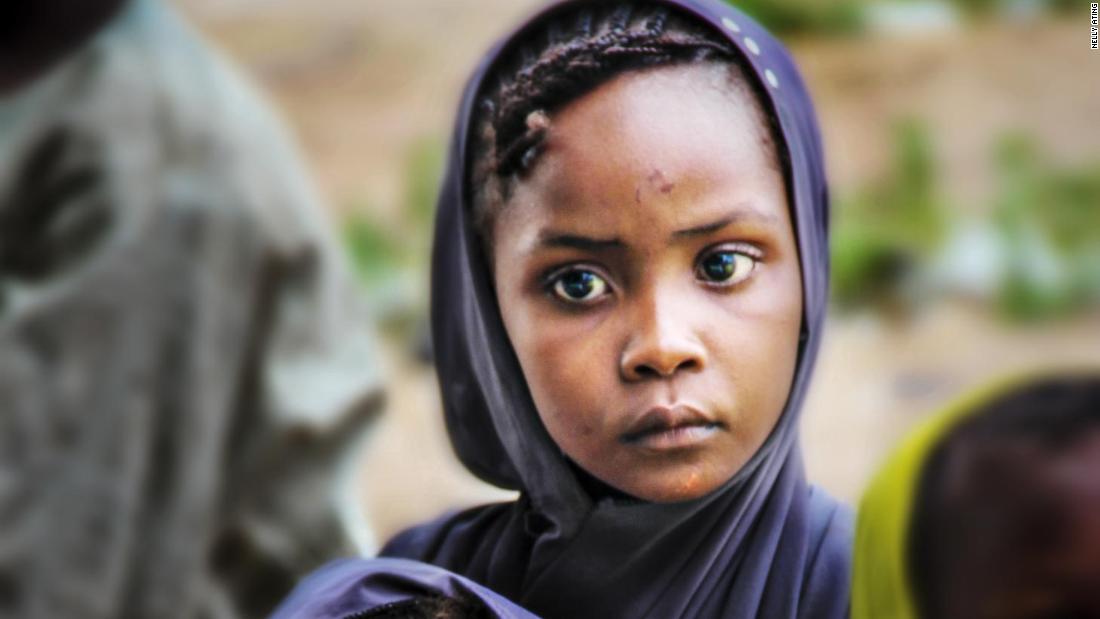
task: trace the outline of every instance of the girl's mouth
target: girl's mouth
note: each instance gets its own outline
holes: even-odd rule
[[[722,423],[716,421],[694,408],[684,405],[678,405],[671,407],[654,407],[638,418],[619,438],[620,443],[659,451],[683,449],[694,447],[704,442],[724,427]]]

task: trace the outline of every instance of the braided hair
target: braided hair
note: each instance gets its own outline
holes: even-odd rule
[[[470,153],[475,225],[483,239],[488,239],[491,222],[499,208],[508,200],[514,184],[531,170],[545,147],[545,137],[552,124],[551,114],[621,74],[646,68],[700,62],[719,62],[729,66],[732,87],[748,89],[764,127],[760,136],[763,146],[775,155],[771,158],[783,171],[785,153],[777,148],[779,132],[777,120],[763,110],[760,86],[747,78],[742,59],[727,39],[687,16],[663,6],[644,2],[606,2],[595,0],[550,18],[541,28],[524,37],[523,43],[504,58],[481,91]]]

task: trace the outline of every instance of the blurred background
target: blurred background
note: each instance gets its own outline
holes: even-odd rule
[[[1089,50],[1089,4],[1078,0],[837,1],[748,0],[736,3],[785,38],[801,66],[820,112],[834,205],[833,306],[813,388],[804,416],[803,440],[810,478],[844,500],[855,501],[879,459],[911,424],[962,392],[1002,373],[1053,365],[1100,364],[1100,51]],[[424,360],[430,227],[446,139],[461,86],[478,58],[494,39],[541,3],[531,0],[312,0],[177,0],[200,29],[259,83],[291,125],[354,263],[382,332],[382,347],[391,376],[386,414],[376,423],[355,465],[354,505],[362,509],[378,540],[445,509],[510,496],[474,480],[455,460],[444,433],[433,370]]]

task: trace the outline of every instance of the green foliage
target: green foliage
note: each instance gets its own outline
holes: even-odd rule
[[[430,254],[431,229],[438,189],[443,167],[443,146],[439,139],[425,138],[415,142],[408,150],[404,164],[403,192],[401,208],[393,220],[385,220],[369,215],[373,210],[363,205],[353,206],[343,228],[344,239],[366,291],[375,316],[384,330],[402,337],[416,337],[426,310],[423,287],[423,279]]]
[[[1084,0],[1047,0],[1046,4],[1054,12],[1070,15],[1080,15],[1088,9],[1088,3]]]
[[[795,35],[848,35],[863,31],[866,6],[877,3],[906,2],[911,0],[725,0],[730,4],[747,13],[776,35],[783,37]],[[979,19],[987,18],[1012,9],[1021,0],[945,0],[964,16]],[[1087,10],[1087,3],[1083,0],[1036,0],[1039,10],[1075,15]]]
[[[862,9],[866,0],[830,0],[826,1],[804,0],[727,0],[733,5],[751,16],[772,32],[780,36],[802,34],[846,34],[858,32],[862,26]]]
[[[405,162],[404,187],[402,208],[397,221],[389,225],[369,216],[372,209],[359,204],[349,209],[353,214],[345,221],[344,236],[354,263],[368,288],[375,287],[397,277],[411,277],[405,271],[418,269],[427,260],[432,220],[443,163],[443,145],[438,139],[426,138],[415,142],[409,150]]]
[[[1077,168],[1059,168],[1043,160],[1031,140],[1019,135],[1008,135],[998,142],[995,152],[998,186],[990,226],[997,241],[1000,281],[993,282],[996,293],[992,300],[1002,314],[1014,320],[1029,321],[1053,319],[1100,303],[1100,162]],[[938,195],[934,161],[926,130],[918,122],[908,121],[897,125],[892,173],[886,179],[839,203],[832,241],[833,301],[841,309],[871,308],[893,312],[913,304],[908,292],[929,270],[930,264],[941,250],[954,222]]]
[[[1018,135],[1008,135],[997,145],[996,156],[1001,188],[994,206],[995,222],[1004,241],[1006,252],[1006,273],[997,302],[1002,312],[1010,318],[1021,320],[1039,320],[1057,317],[1100,301],[1100,163],[1073,169],[1059,169],[1043,163],[1030,140]]]
[[[906,304],[903,298],[906,281],[916,272],[916,266],[928,259],[941,246],[947,231],[946,209],[938,195],[934,155],[926,127],[916,120],[905,120],[896,125],[893,169],[884,180],[839,203],[832,241],[833,300],[842,310],[864,306],[895,306]]]
[[[1022,0],[947,0],[952,4],[964,15],[974,18],[985,18],[1008,12],[1020,6]],[[1087,10],[1087,3],[1083,0],[1034,0],[1036,7],[1039,11],[1047,11],[1055,13],[1070,14]]]
[[[430,227],[435,208],[435,204],[443,170],[444,158],[444,144],[438,139],[433,137],[419,139],[410,149],[406,157],[405,190],[404,194],[405,212],[411,226],[420,231],[427,231]]]
[[[1042,207],[1037,208],[1042,214],[1037,223],[1049,237],[1056,250],[1068,256],[1074,256],[1100,245],[1100,165],[1094,165],[1076,170],[1048,170],[1041,179],[1040,195]]]
[[[900,282],[913,270],[914,262],[912,256],[892,245],[866,226],[848,225],[837,229],[832,239],[831,261],[832,277],[832,296],[834,302],[840,310],[852,310],[860,307],[894,305]]]
[[[398,237],[392,230],[387,229],[365,215],[363,210],[357,210],[344,222],[343,231],[344,240],[350,254],[353,264],[364,283],[369,288],[379,284],[407,263],[409,257]]]
[[[1006,0],[953,0],[953,4],[961,11],[965,14],[973,16],[982,17],[988,16],[992,14],[1000,7],[1007,4]]]

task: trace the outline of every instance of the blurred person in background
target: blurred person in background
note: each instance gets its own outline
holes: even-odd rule
[[[40,618],[175,617],[264,617],[300,576],[333,555],[356,552],[347,527],[353,510],[337,503],[336,476],[361,428],[380,408],[379,371],[372,330],[315,194],[279,122],[230,67],[186,26],[167,4],[156,0],[6,1],[0,11],[0,617]],[[359,549],[370,550],[369,534],[360,535]]]
[[[901,444],[870,486],[860,507],[854,563],[853,619],[1094,619],[1100,617],[1100,477],[1100,373],[1070,373],[1009,381],[981,391],[927,421]]]

